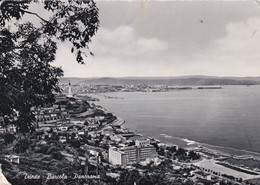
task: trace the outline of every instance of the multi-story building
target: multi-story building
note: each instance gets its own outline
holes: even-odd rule
[[[124,163],[120,165],[124,165],[137,163],[139,162],[138,157],[138,148],[135,146],[132,146],[128,147],[123,147],[119,150],[125,154],[125,161],[122,162]]]
[[[132,146],[124,147],[117,148],[119,147],[111,147],[109,150],[109,162],[114,165],[122,165],[124,166],[130,164],[138,163],[144,161],[149,158],[154,158],[158,157],[158,155],[154,146],[150,145],[148,141],[136,141],[136,145]]]
[[[127,163],[126,158],[126,154],[123,152],[122,152],[115,147],[111,147],[110,149],[109,147],[109,162],[114,165],[125,165]]]
[[[153,158],[158,156],[156,150],[154,146],[145,146],[143,147],[138,147],[137,154],[138,158],[138,162],[144,161],[148,158]]]

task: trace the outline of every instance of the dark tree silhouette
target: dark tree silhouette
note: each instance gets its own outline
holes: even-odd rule
[[[190,151],[188,156],[193,160],[195,160],[200,159],[200,154],[193,151]]]
[[[84,63],[84,57],[94,54],[89,49],[88,45],[91,41],[92,36],[95,34],[99,27],[98,9],[93,0],[33,0],[1,0],[0,3],[0,116],[5,118],[4,125],[16,124],[18,132],[25,134],[34,130],[33,123],[35,119],[31,111],[32,107],[42,105],[45,103],[50,103],[54,101],[54,93],[60,91],[58,85],[59,79],[63,74],[62,68],[55,67],[51,64],[55,59],[57,48],[57,43],[62,42],[71,43],[71,52],[75,54],[75,58],[78,63]],[[51,16],[47,19],[40,16],[38,12],[34,12],[30,6],[34,2]],[[33,18],[37,18],[38,22],[34,20],[30,22],[23,20],[24,15],[28,15]]]
[[[140,178],[141,176],[140,174],[137,170],[133,170],[129,171],[128,170],[124,170],[120,175],[119,182],[120,185],[131,185],[135,183],[133,182],[137,182]]]

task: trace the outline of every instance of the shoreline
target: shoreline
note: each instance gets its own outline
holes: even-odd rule
[[[156,140],[167,145],[177,145],[178,147],[182,147],[186,149],[194,149],[197,151],[204,153],[210,153],[214,155],[218,155],[220,157],[231,157],[235,159],[242,160],[252,159],[260,162],[260,153],[252,151],[243,150],[235,148],[217,145],[213,145],[199,142],[185,138],[175,136],[171,136],[166,134],[159,134],[160,136],[165,138],[167,140],[172,139],[176,139],[186,144],[186,146],[180,146],[172,141],[161,141],[161,139],[154,136],[150,136],[146,134],[142,133],[139,133],[138,130],[132,131],[134,130],[131,131],[137,136],[142,136]],[[123,118],[119,117],[116,118],[122,122],[121,127],[126,122]],[[126,127],[124,127],[130,130],[132,130]]]
[[[136,131],[133,131],[134,137],[139,136],[147,138],[151,140],[154,140],[167,146],[174,146],[174,145],[178,147],[183,148],[188,151],[194,151],[200,154],[201,158],[196,161],[185,163],[183,165],[187,164],[194,165],[198,168],[206,173],[210,171],[215,175],[213,172],[218,173],[222,173],[230,175],[236,178],[243,177],[242,179],[247,180],[257,179],[260,178],[260,155],[259,153],[242,150],[231,148],[219,146],[212,145],[201,143],[191,140],[185,138],[170,136],[166,134],[159,134],[165,138],[173,138],[181,141],[186,143],[185,147],[179,145],[174,142],[166,142],[161,140],[161,139],[154,136],[150,136],[143,133],[139,133],[137,129]],[[257,167],[253,167],[248,163],[253,160],[258,164]],[[236,151],[235,154],[229,151]],[[124,120],[121,126],[126,122]],[[123,120],[120,116],[121,122]],[[237,151],[239,151],[239,155],[238,156]],[[127,128],[128,129],[131,131],[131,129]]]
[[[260,155],[259,153],[242,150],[231,148],[200,143],[192,140],[186,139],[179,137],[170,136],[166,134],[159,134],[167,138],[172,138],[180,140],[186,143],[186,147],[180,146],[173,142],[165,142],[160,139],[153,136],[149,136],[145,134],[138,134],[138,130],[133,133],[137,136],[147,137],[148,139],[152,139],[169,146],[175,146],[183,148],[187,150],[192,150],[199,153],[202,157],[198,160],[190,163],[192,165],[194,165],[201,169],[206,168],[212,171],[216,171],[220,173],[223,170],[228,174],[238,178],[242,175],[244,180],[249,180],[256,179],[260,178]],[[245,165],[248,161],[252,161],[252,160],[259,164],[258,167],[253,168],[249,165]],[[244,154],[240,155],[228,152],[227,149],[229,150],[238,151]],[[231,159],[238,161],[234,163],[229,161]],[[248,155],[249,152],[252,155]],[[221,151],[224,149],[226,151]],[[207,165],[211,164],[211,166]],[[210,164],[203,164],[208,163]]]
[[[202,146],[213,150],[223,150],[222,153],[231,155],[231,156],[235,155],[236,156],[246,156],[250,157],[251,154],[253,157],[257,157],[259,158],[258,160],[260,160],[260,152],[245,150],[236,148],[228,147],[229,146],[214,145],[206,143],[199,142],[185,138],[174,136],[169,136],[166,134],[161,134],[159,135],[164,135],[169,138],[173,138],[181,140],[187,143],[187,147],[194,147],[194,145]],[[231,153],[227,151],[233,151],[234,153]],[[237,154],[237,153],[245,153],[243,154]],[[234,152],[238,152],[236,153]]]
[[[231,156],[250,156],[259,158],[260,161],[260,151],[252,151],[243,149],[235,148],[234,148],[230,146],[224,146],[206,143],[199,142],[195,140],[193,140],[189,138],[175,136],[171,136],[167,134],[161,133],[157,133],[156,136],[158,136],[154,139],[162,140],[159,138],[163,136],[161,135],[165,135],[166,137],[165,136],[163,140],[164,144],[166,139],[171,145],[172,141],[169,142],[169,139],[177,139],[181,141],[187,143],[184,145],[189,145],[184,147],[189,147],[195,144],[196,145],[201,145],[207,148],[214,150],[220,150],[221,153],[226,153],[230,155]],[[140,133],[139,130],[138,129],[130,128],[126,126],[125,127],[133,131],[134,132]],[[141,135],[142,134],[146,136],[155,138],[154,137],[155,135],[143,133],[141,131]],[[95,94],[94,97],[96,96],[103,97],[103,95],[101,95],[105,93],[97,93],[99,94]],[[85,93],[91,96],[94,94],[91,94]],[[101,105],[101,102],[98,103]],[[116,96],[114,97],[117,97],[116,100],[118,97]],[[119,98],[120,100],[122,97]],[[111,111],[114,113],[116,112]],[[187,142],[184,141],[187,140]],[[106,107],[105,109],[107,110]]]

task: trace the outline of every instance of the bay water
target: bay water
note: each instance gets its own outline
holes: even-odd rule
[[[260,152],[260,86],[223,86],[222,89],[201,89],[183,90],[167,92],[117,92],[93,95],[101,100],[95,104],[100,105],[117,116],[122,118],[126,121],[124,126],[143,135],[154,137],[167,143],[172,143],[180,145],[192,145],[194,142],[201,143],[233,149],[239,149],[236,151],[245,151]]]

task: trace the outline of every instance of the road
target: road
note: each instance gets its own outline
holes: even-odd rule
[[[118,118],[112,122],[111,125],[116,126],[122,126],[120,125],[124,124],[125,121],[121,118],[120,117],[116,117]]]

